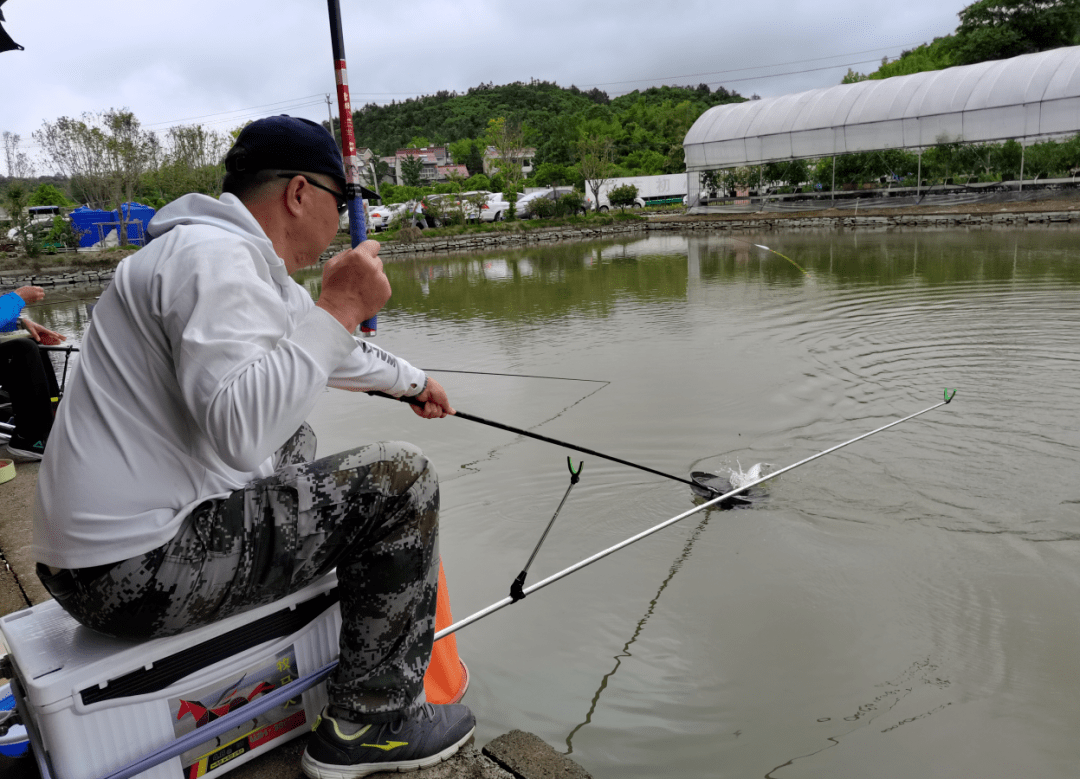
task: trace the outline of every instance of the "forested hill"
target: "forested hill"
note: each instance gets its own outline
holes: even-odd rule
[[[482,139],[491,120],[501,118],[525,125],[528,143],[537,148],[537,163],[570,164],[573,160],[572,146],[580,137],[594,131],[614,140],[616,161],[622,166],[649,173],[673,172],[667,168],[683,169],[681,145],[686,132],[697,117],[712,105],[745,100],[740,96],[721,87],[713,91],[705,84],[695,87],[656,87],[611,99],[600,89],[584,91],[572,86],[566,89],[548,81],[500,85],[482,84],[463,94],[444,92],[384,105],[369,104],[353,112],[357,145],[371,148],[381,155],[388,155],[419,140],[433,145],[448,145],[468,139]]]
[[[931,42],[903,52],[897,60],[884,62],[875,72],[865,75],[850,70],[842,83],[852,83],[867,79],[881,79],[1012,57],[1080,44],[1080,0],[978,0],[965,7],[958,15],[961,22],[953,34],[937,38]]]

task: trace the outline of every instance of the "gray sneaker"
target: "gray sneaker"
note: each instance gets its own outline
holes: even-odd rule
[[[313,779],[351,779],[382,771],[405,772],[435,765],[452,756],[471,738],[475,729],[475,717],[467,706],[460,704],[433,705],[426,702],[417,712],[390,723],[366,724],[352,723],[329,714],[329,707],[323,711],[308,742],[301,764],[303,773]]]

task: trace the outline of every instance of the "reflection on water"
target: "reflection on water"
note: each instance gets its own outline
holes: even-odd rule
[[[1074,732],[1080,713],[1074,658],[1080,653],[1080,410],[1080,362],[1074,337],[1080,316],[1080,268],[1073,229],[938,231],[664,236],[388,262],[394,297],[380,317],[379,344],[436,373],[459,409],[675,474],[747,472],[756,463],[788,464],[938,402],[945,387],[958,389],[954,403],[777,478],[751,508],[702,514],[650,537],[460,632],[457,642],[474,678],[468,700],[480,716],[480,744],[514,726],[566,747],[595,777],[829,777],[1004,776],[1072,777],[1080,755]],[[419,443],[437,465],[443,487],[441,549],[459,618],[504,598],[565,491],[567,450],[459,419],[424,422],[390,401],[327,391],[312,416],[323,454],[384,437]],[[685,486],[586,455],[585,469],[529,573],[538,580],[695,505]],[[76,336],[85,324],[77,302],[43,308],[36,317]],[[310,270],[299,279],[317,296],[320,273]],[[800,268],[751,244],[761,243],[792,259]]]

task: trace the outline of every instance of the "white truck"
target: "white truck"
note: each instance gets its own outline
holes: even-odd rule
[[[649,176],[639,176],[609,179],[602,182],[599,191],[598,206],[600,211],[607,211],[611,206],[607,195],[612,189],[629,184],[635,186],[638,192],[636,206],[641,207],[648,205],[660,205],[672,203],[682,203],[688,192],[686,173]],[[586,196],[592,200],[594,181],[586,181]]]

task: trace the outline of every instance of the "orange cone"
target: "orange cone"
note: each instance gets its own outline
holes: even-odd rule
[[[455,635],[451,634],[434,643],[430,662],[424,678],[424,689],[428,702],[435,704],[458,703],[465,694],[469,681],[467,668],[458,655]],[[440,558],[438,580],[436,622],[435,627],[436,632],[450,626],[453,621],[443,565]]]

